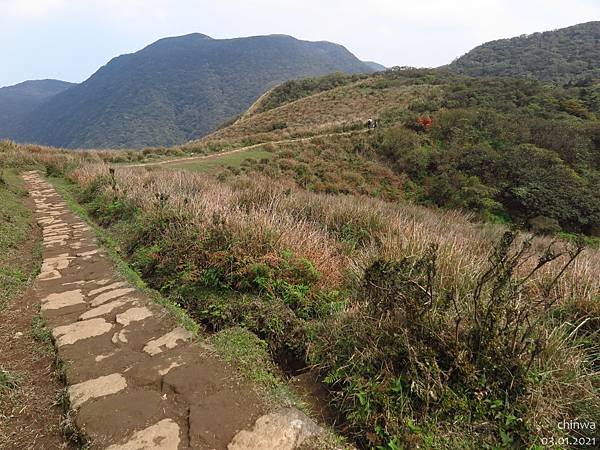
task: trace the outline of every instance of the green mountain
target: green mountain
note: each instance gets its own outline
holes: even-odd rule
[[[56,96],[29,115],[22,123],[17,133],[11,137],[19,141],[65,147],[112,148],[162,146],[178,144],[204,135],[226,120],[241,113],[269,88],[289,79],[326,74],[338,71],[349,73],[372,72],[371,68],[359,60],[342,46],[327,42],[309,42],[282,35],[277,35],[217,40],[201,34],[192,34],[184,36],[162,39],[136,53],[117,57],[100,69],[85,82]]]
[[[0,138],[10,136],[15,133],[15,128],[23,118],[34,110],[51,97],[75,85],[74,84],[58,80],[46,79],[48,80],[32,80],[23,82],[16,85],[0,88]]]
[[[525,77],[561,83],[586,83],[586,79],[600,78],[600,21],[594,21],[556,30],[488,42],[475,48],[449,65],[450,69],[459,73],[472,76],[508,76]]]

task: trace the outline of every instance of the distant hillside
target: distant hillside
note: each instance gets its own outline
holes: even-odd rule
[[[600,174],[600,84],[585,87],[564,87],[517,77],[473,78],[437,70],[398,70],[358,77],[328,77],[285,83],[264,96],[257,108],[233,124],[185,146],[184,150],[198,151],[233,148],[260,142],[271,143],[264,146],[272,155],[231,170],[229,176],[265,174],[283,184],[294,181],[300,186],[314,191],[370,195],[392,200],[406,198],[423,204],[470,210],[488,220],[510,223],[538,231],[564,230],[600,236],[600,192],[597,188]],[[378,118],[381,124],[375,132],[365,133],[365,122],[370,117]],[[424,125],[418,120],[431,117],[431,126]],[[310,140],[298,140],[310,136],[321,136]]]
[[[27,81],[11,86],[0,88],[0,139],[14,135],[16,125],[28,114],[51,97],[75,85],[74,84],[58,80],[49,80],[37,80]]]
[[[376,62],[370,61],[362,61],[370,67],[375,71],[382,71],[386,70],[386,67],[383,65]]]
[[[366,78],[370,75],[364,74],[355,74],[351,75],[340,73],[334,73],[323,77],[314,77],[297,80],[291,80],[281,84],[269,91],[255,102],[249,110],[244,113],[243,118],[247,118],[250,115],[263,112],[320,92],[322,92]]]
[[[489,42],[479,46],[453,62],[448,68],[459,73],[474,76],[511,76],[526,77],[562,83],[589,78],[600,78],[600,20],[561,29]]]
[[[326,42],[309,42],[282,35],[217,40],[201,34],[192,34],[186,36],[162,39],[138,52],[115,58],[85,82],[55,97],[28,116],[15,136],[17,140],[64,147],[113,148],[175,145],[204,135],[226,120],[241,113],[269,88],[288,79],[327,74],[338,71],[349,73],[372,72],[371,68],[356,58],[342,46]]]
[[[378,117],[389,109],[406,108],[414,101],[428,95],[438,88],[427,84],[413,84],[410,79],[389,84],[384,74],[368,77],[331,75],[326,77],[286,82],[272,90],[260,103],[255,111],[230,126],[219,130],[203,138],[200,142],[217,141],[222,140],[227,142],[262,141],[269,141],[341,131],[343,129],[361,128],[369,117]]]

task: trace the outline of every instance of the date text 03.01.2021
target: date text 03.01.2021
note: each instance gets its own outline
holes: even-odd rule
[[[595,444],[600,443],[595,437],[546,437],[541,439],[540,443],[544,446],[552,447],[553,446],[570,446],[577,447],[577,446],[589,448],[597,448]]]

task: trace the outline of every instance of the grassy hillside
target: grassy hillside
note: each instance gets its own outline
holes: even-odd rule
[[[200,140],[176,148],[105,154],[113,161],[151,161],[171,156],[206,155],[263,143],[250,149],[271,152],[274,156],[239,161],[244,152],[235,155],[237,161],[229,171],[226,163],[211,163],[221,178],[261,174],[317,192],[366,194],[385,199],[403,199],[430,206],[464,209],[475,213],[479,219],[509,224],[543,233],[568,232],[598,236],[600,202],[598,189],[600,158],[600,86],[584,88],[545,85],[537,81],[507,78],[479,79],[455,75],[441,71],[415,70],[393,70],[367,77],[325,77],[321,86],[318,79],[288,83],[269,92],[238,121]],[[368,117],[379,118],[380,127],[368,133],[364,124]],[[420,118],[431,118],[431,126],[418,124]],[[188,162],[180,161],[177,167],[186,167]],[[192,158],[189,164],[204,165]]]
[[[353,77],[328,77],[318,80],[310,80],[288,83],[271,91],[270,95],[262,100],[259,108],[249,116],[243,117],[232,125],[217,131],[196,142],[192,142],[186,146],[203,145],[210,143],[263,142],[328,133],[334,133],[342,131],[361,130],[369,117],[375,117],[392,108],[408,108],[411,103],[429,95],[433,95],[437,88],[435,83],[423,83],[422,80],[415,81],[409,77],[396,77],[391,72],[387,75],[376,75],[370,78],[358,77],[358,81]],[[390,78],[396,78],[390,83]]]
[[[321,92],[325,91],[363,79],[367,79],[368,75],[349,75],[341,73],[335,73],[324,77],[320,77],[306,78],[298,80],[290,80],[274,88],[258,100],[242,117],[246,118],[250,115],[267,111],[299,99]]]
[[[332,43],[301,41],[288,36],[278,35],[231,39],[212,39],[199,33],[180,37],[163,39],[133,54],[119,56],[100,69],[86,81],[55,97],[37,109],[20,123],[19,130],[11,137],[19,141],[74,148],[110,148],[164,146],[181,143],[208,133],[225,120],[241,113],[264,92],[278,83],[294,78],[319,75],[340,71],[350,73],[373,71],[343,47]]]
[[[556,428],[560,420],[599,421],[600,404],[597,364],[600,251],[546,238],[516,235],[500,225],[475,224],[471,215],[451,210],[437,210],[405,202],[374,199],[372,194],[360,195],[318,193],[252,173],[221,180],[185,171],[117,167],[113,173],[103,161],[113,159],[113,153],[93,152],[72,153],[33,147],[4,146],[0,152],[0,164],[11,165],[30,160],[46,166],[48,173],[69,178],[79,200],[90,213],[119,243],[123,256],[147,283],[184,307],[211,332],[241,326],[265,341],[274,360],[293,374],[312,366],[328,389],[342,431],[363,448],[391,449],[406,448],[537,448],[544,439],[564,437],[570,432]],[[311,139],[309,147],[325,144]],[[288,156],[301,162],[302,154]],[[363,184],[375,184],[375,176]],[[592,440],[584,431],[579,437]]]
[[[450,64],[449,68],[459,73],[472,76],[511,76],[532,78],[564,84],[569,83],[584,85],[591,80],[600,78],[600,21],[595,21],[556,30],[489,42],[479,46]]]
[[[506,78],[476,79],[440,71],[396,70],[365,77],[329,77],[284,85],[269,92],[242,119],[202,139],[172,149],[72,152],[36,147],[0,146],[0,165],[16,166],[30,160],[46,167],[47,173],[68,179],[81,205],[118,243],[122,255],[149,285],[183,307],[211,333],[241,327],[262,339],[276,365],[293,376],[311,369],[327,389],[327,401],[337,413],[338,429],[363,449],[438,448],[542,448],[552,439],[577,438],[592,448],[595,430],[566,430],[556,427],[559,422],[599,423],[600,250],[574,233],[599,234],[600,106],[595,88],[560,87],[529,80]],[[157,161],[191,154],[194,158],[145,167],[126,167],[113,163],[127,161]],[[380,120],[377,130],[366,131],[363,123],[370,116]],[[244,145],[263,143],[245,150]]]
[[[206,151],[270,141],[274,158],[247,164],[222,176],[261,173],[319,192],[366,193],[388,199],[402,198],[427,205],[469,210],[486,220],[509,223],[541,232],[567,231],[599,235],[600,195],[596,187],[600,182],[600,87],[561,88],[530,80],[503,78],[481,80],[435,71],[400,71],[378,74],[356,81],[350,77],[328,78],[303,82],[293,82],[271,91],[251,114],[201,140],[182,147],[184,151]],[[380,118],[380,128],[365,134],[364,122],[370,117]],[[280,142],[303,136],[323,135],[317,142]],[[367,165],[370,173],[390,173],[388,177],[361,176]],[[418,124],[419,117],[432,119],[430,127]]]

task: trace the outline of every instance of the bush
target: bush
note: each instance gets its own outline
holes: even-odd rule
[[[548,281],[540,298],[535,295],[535,288],[527,283],[534,273],[561,256],[549,247],[528,275],[517,276],[515,269],[529,258],[530,242],[517,243],[515,234],[507,232],[492,253],[488,269],[481,274],[464,298],[440,288],[437,275],[438,251],[434,245],[420,258],[409,257],[399,260],[377,260],[366,270],[357,307],[345,316],[333,318],[322,326],[309,352],[312,363],[318,365],[336,394],[335,405],[343,412],[348,423],[364,440],[365,447],[392,448],[402,442],[422,445],[440,421],[462,427],[466,435],[478,433],[477,442],[499,442],[519,446],[532,444],[532,424],[525,421],[527,414],[527,392],[532,372],[547,347],[546,316],[556,298],[548,301],[557,278]],[[576,247],[566,255],[565,266],[569,266],[582,249]]]
[[[560,225],[556,219],[549,218],[544,216],[537,216],[529,219],[528,224],[530,228],[534,233],[541,234],[553,234],[558,233],[561,229]]]

